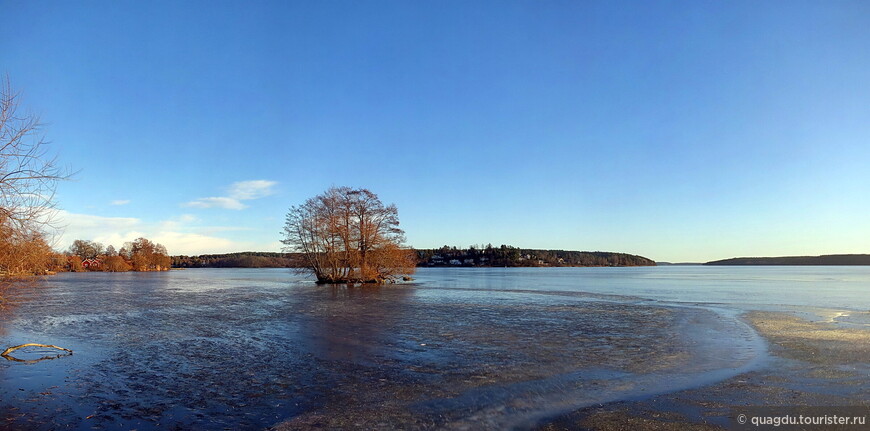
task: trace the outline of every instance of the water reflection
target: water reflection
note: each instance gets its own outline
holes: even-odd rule
[[[300,332],[306,336],[299,338],[304,350],[309,351],[318,358],[329,361],[345,361],[360,364],[371,364],[374,358],[384,357],[384,348],[388,345],[396,326],[397,319],[401,317],[412,295],[412,290],[406,287],[368,285],[353,286],[333,285],[310,292],[310,306],[302,315],[299,321]]]
[[[39,358],[35,359],[22,359],[15,357],[10,354],[4,354],[0,355],[0,356],[9,361],[11,361],[28,364],[34,364],[46,360],[52,360],[72,355],[72,351],[67,353],[43,356]]]

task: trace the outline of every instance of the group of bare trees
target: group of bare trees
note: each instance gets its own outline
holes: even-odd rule
[[[171,260],[165,247],[159,243],[155,243],[145,238],[139,238],[133,241],[125,243],[120,250],[116,250],[112,245],[105,247],[101,243],[85,240],[75,240],[68,249],[67,269],[75,272],[87,270],[94,271],[122,272],[129,271],[155,271],[168,270],[171,265]],[[82,263],[89,260],[98,262],[86,268]]]
[[[286,246],[285,251],[302,253],[307,263],[307,268],[315,274],[318,283],[380,283],[394,281],[398,276],[413,273],[416,265],[416,253],[403,247],[404,233],[399,227],[398,213],[395,205],[385,206],[374,193],[366,189],[354,189],[347,187],[333,187],[322,194],[309,199],[299,206],[294,206],[287,215],[282,243]]]

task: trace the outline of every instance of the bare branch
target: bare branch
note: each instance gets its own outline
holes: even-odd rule
[[[53,227],[51,215],[55,205],[54,198],[58,181],[70,178],[68,174],[58,167],[55,159],[48,156],[47,143],[39,134],[42,124],[37,116],[20,112],[20,95],[13,91],[7,76],[0,89],[0,289],[9,281],[24,276],[43,273],[48,270],[52,251],[46,239]]]

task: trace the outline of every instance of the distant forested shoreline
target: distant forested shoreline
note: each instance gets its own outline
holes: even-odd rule
[[[462,249],[444,246],[439,249],[417,249],[420,267],[456,266],[511,267],[613,267],[636,266],[656,266],[656,261],[640,256],[622,253],[595,251],[580,251],[525,249],[504,245],[497,247],[489,245]]]
[[[417,249],[418,267],[612,267],[639,266],[656,266],[653,260],[640,256],[623,253],[555,250],[523,249],[506,245],[496,247],[488,246],[461,248],[444,246],[438,249]],[[297,268],[306,266],[301,253],[253,252],[238,252],[234,253],[188,256],[172,256],[172,267],[177,268]]]
[[[801,256],[775,257],[740,257],[708,262],[704,265],[718,265],[725,266],[730,265],[734,266],[739,265],[761,265],[800,266],[859,266],[870,265],[870,255],[866,254],[843,254],[841,255]]]
[[[209,254],[193,256],[181,255],[171,256],[172,264],[172,268],[296,268],[304,266],[301,254],[297,253],[255,252],[235,252],[237,253],[213,254]]]

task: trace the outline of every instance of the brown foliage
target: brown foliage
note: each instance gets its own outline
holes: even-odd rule
[[[132,266],[126,262],[125,258],[115,255],[117,256],[110,256],[106,257],[101,268],[105,271],[112,272],[124,272],[132,270]]]
[[[315,275],[319,283],[382,283],[396,280],[399,275],[414,273],[416,261],[414,253],[402,247],[404,232],[398,228],[399,222],[397,208],[393,205],[385,206],[375,194],[365,189],[352,189],[348,187],[332,187],[324,193],[308,200],[301,205],[292,207],[287,216],[284,232],[285,251],[302,253],[306,260],[307,266]]]
[[[171,260],[164,246],[144,238],[139,238],[131,242],[125,243],[120,253],[115,253],[113,246],[104,247],[100,243],[84,240],[75,240],[69,249],[68,267],[69,271],[94,271],[123,272],[132,270],[137,271],[159,271],[171,269]],[[84,269],[82,262],[86,259],[96,259],[100,263]]]
[[[81,272],[85,270],[82,264],[82,260],[79,256],[73,255],[68,258],[68,263],[69,271],[74,272]]]
[[[123,249],[128,251],[130,260],[133,270],[138,271],[155,271],[168,270],[171,265],[171,259],[163,245],[154,243],[145,238],[138,238],[132,242],[124,245]]]
[[[39,232],[20,231],[15,229],[13,224],[0,220],[0,272],[5,278],[44,274],[49,268],[51,263],[52,251],[50,247]]]

